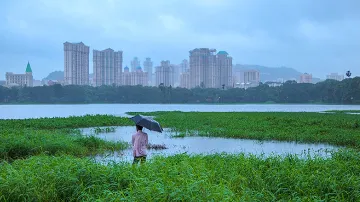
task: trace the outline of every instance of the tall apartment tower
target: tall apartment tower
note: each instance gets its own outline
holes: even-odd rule
[[[216,49],[202,48],[198,48],[191,51],[190,52],[190,72],[191,88],[198,87],[210,88],[213,87],[213,75],[214,69],[216,65]]]
[[[184,72],[180,74],[180,87],[182,88],[186,88],[190,89],[190,74],[189,70],[186,72]]]
[[[66,85],[88,85],[89,83],[89,46],[87,46],[83,43],[82,42],[78,43],[73,43],[65,42],[64,45],[64,81]]]
[[[188,60],[184,59],[181,63],[180,66],[181,71],[180,69],[181,72],[180,73],[188,72],[189,68],[189,64]]]
[[[109,48],[103,51],[93,50],[93,82],[95,86],[110,85],[121,85],[122,81],[122,64],[123,60],[122,56],[123,52],[119,51],[115,52],[115,51]]]
[[[173,75],[174,77],[173,67],[170,63],[170,61],[166,60],[168,61],[163,61],[161,62],[161,66],[156,67],[156,86],[162,84],[165,86],[174,86],[174,80]]]
[[[150,86],[154,85],[152,83],[154,82],[152,82],[153,66],[153,61],[152,63],[151,58],[146,58],[146,59],[143,64],[144,68],[144,72],[147,72],[147,77],[148,75],[147,81],[149,86]]]
[[[139,61],[138,57],[134,57],[134,58],[131,62],[131,72],[135,72],[137,67],[140,66],[140,59]]]
[[[213,86],[211,87],[218,88],[228,88],[233,86],[232,83],[232,57],[229,57],[229,54],[225,51],[219,51],[217,55],[216,56],[216,65],[214,69],[213,76]]]

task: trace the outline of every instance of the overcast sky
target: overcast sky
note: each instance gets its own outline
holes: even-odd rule
[[[272,67],[285,66],[294,68],[302,72],[312,73],[316,77],[324,78],[327,73],[334,72],[343,73],[347,70],[351,70],[355,76],[360,74],[360,0],[354,0],[0,0],[0,81],[8,70],[17,73],[25,72],[27,61],[30,61],[35,79],[41,79],[56,70],[63,70],[63,45],[64,41],[75,42],[83,42],[92,49],[101,50],[109,48],[123,51],[123,66],[129,65],[132,58],[137,55],[143,63],[145,57],[151,57],[157,66],[161,60],[169,60],[174,64],[180,63],[182,59],[188,58],[189,50],[200,47],[216,48],[218,50],[226,50],[233,58],[233,63],[263,65]],[[90,54],[90,72],[92,72],[92,54]]]

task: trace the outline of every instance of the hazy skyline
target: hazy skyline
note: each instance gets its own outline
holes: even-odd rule
[[[123,51],[123,66],[130,66],[130,60],[135,56],[139,57],[142,64],[146,57],[151,57],[154,62],[154,66],[158,66],[161,60],[168,60],[177,65],[184,59],[188,59],[190,50],[203,47],[227,51],[233,58],[233,64],[255,64],[273,67],[283,66],[292,67],[299,71],[311,73],[316,77],[325,78],[326,74],[333,72],[344,74],[347,70],[351,70],[354,76],[360,74],[360,1],[354,0],[341,1],[335,0],[271,0],[153,0],[149,1],[141,0],[126,1],[122,0],[25,0],[21,1],[3,0],[0,4],[0,80],[5,79],[5,72],[24,73],[28,61],[30,61],[35,79],[41,79],[53,71],[64,69],[63,43],[67,41],[72,42],[83,42],[91,48],[89,72],[92,72],[92,49],[101,50],[108,48]]]

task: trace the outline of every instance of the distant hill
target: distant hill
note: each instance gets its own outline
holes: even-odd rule
[[[257,65],[256,65],[237,64],[233,66],[233,71],[249,70],[250,69],[256,70],[260,72],[260,80],[263,82],[270,81],[274,81],[278,79],[284,79],[284,81],[288,80],[292,80],[294,79],[298,80],[300,76],[302,73],[292,68],[286,67],[269,67]],[[318,78],[313,77],[313,82],[315,83],[320,81],[320,79]]]
[[[53,71],[55,72],[51,72],[48,76],[43,79],[44,80],[64,80],[64,72],[62,71]]]
[[[64,72],[62,71],[53,71],[55,72],[51,72],[47,77],[43,78],[43,80],[64,80]],[[90,75],[89,73],[89,77],[91,80],[93,76],[92,72]]]

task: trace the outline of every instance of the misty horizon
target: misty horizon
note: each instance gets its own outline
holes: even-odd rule
[[[343,2],[332,0],[328,1],[322,0],[314,2],[310,0],[300,1],[267,1],[207,0],[185,1],[173,0],[135,1],[131,2],[111,0],[105,1],[55,1],[38,0],[30,1],[0,1],[0,38],[0,58],[2,62],[0,70],[0,80],[5,79],[5,72],[24,73],[28,60],[33,68],[34,79],[42,79],[52,72],[64,70],[63,42],[82,42],[90,47],[89,68],[91,74],[93,70],[92,59],[92,51],[110,48],[116,51],[123,50],[123,68],[130,65],[130,61],[137,56],[142,63],[149,56],[157,67],[162,60],[169,60],[173,64],[180,64],[182,60],[189,58],[189,51],[195,48],[210,48],[227,51],[233,59],[233,64],[250,64],[271,67],[289,67],[301,72],[311,73],[315,77],[324,79],[327,74],[332,73],[344,74],[349,69],[355,77],[360,75],[360,39],[360,15],[357,11],[360,6],[360,2],[353,0]]]

